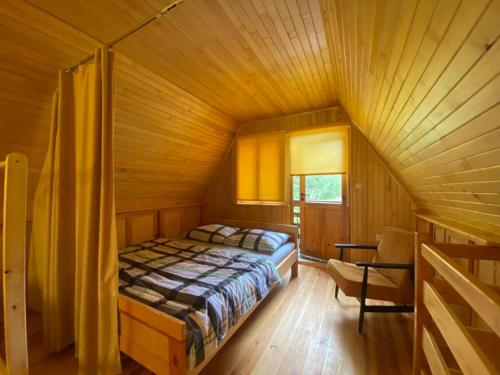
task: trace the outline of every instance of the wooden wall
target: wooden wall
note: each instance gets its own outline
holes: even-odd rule
[[[493,233],[500,231],[500,78],[500,49],[499,36],[500,2],[496,0],[461,1],[457,0],[378,0],[374,1],[320,0],[330,53],[332,57],[336,89],[343,107],[415,200],[420,209],[443,218],[451,218],[475,228]]]
[[[234,121],[166,80],[130,60],[118,52],[115,67],[116,89],[115,173],[116,181],[116,205],[118,211],[135,209],[168,207],[188,203],[197,203],[202,201],[207,186],[235,134],[237,126]]]
[[[71,64],[85,57],[88,51],[92,50],[98,45],[95,41],[83,35],[76,30],[21,1],[5,0],[0,2],[0,85],[0,159],[4,159],[7,154],[13,152],[25,153],[29,161],[29,191],[30,203],[35,190],[40,170],[45,156],[48,140],[52,95],[57,86],[58,69]],[[3,172],[0,172],[0,192],[3,192]],[[4,202],[0,202],[0,208]]]
[[[384,226],[391,225],[415,231],[415,218],[412,214],[416,209],[414,202],[403,187],[388,169],[364,136],[356,127],[351,126],[351,155],[350,194],[351,206],[350,210],[351,220],[351,237],[353,241],[372,243],[376,241],[376,235],[381,234]]]
[[[361,133],[352,125],[351,137],[352,149],[351,171],[350,210],[351,240],[362,242],[376,242],[376,234],[380,233],[385,225],[394,225],[409,229],[415,229],[414,219],[411,213],[415,206],[403,188],[392,175]],[[204,201],[203,212],[204,217],[216,217],[242,219],[267,222],[290,223],[290,210],[289,206],[238,205],[234,203],[234,166],[235,160],[233,147],[231,149],[209,188]],[[282,130],[297,130],[309,127],[350,123],[341,108],[335,107],[331,109],[241,124],[238,134],[247,134],[256,132]]]
[[[265,222],[290,223],[290,206],[248,205],[236,205],[235,200],[235,193],[234,189],[235,183],[235,150],[232,145],[226,157],[219,167],[206,193],[202,212],[204,217],[218,217]],[[341,107],[333,107],[328,109],[257,121],[242,124],[238,131],[239,135],[267,132],[303,129],[307,127],[322,126],[329,124],[346,125],[350,121]]]
[[[116,101],[116,137],[115,142],[117,211],[201,202],[208,181],[222,158],[238,126],[232,119],[164,79],[116,52],[115,69]],[[31,203],[47,148],[50,122],[52,95],[57,86],[58,71],[82,59],[97,46],[98,42],[55,18],[24,2],[7,0],[0,3],[0,14],[2,21],[0,28],[0,106],[1,118],[0,159],[14,151],[25,153],[29,160],[29,217],[31,217]],[[0,174],[1,184],[4,174]]]
[[[362,0],[260,0],[240,1],[214,0],[210,1],[188,1],[117,46],[118,51],[133,61],[119,69],[117,114],[118,164],[118,198],[120,207],[129,208],[199,200],[209,174],[222,156],[237,123],[272,117],[336,105],[338,99],[348,115],[422,210],[442,218],[452,218],[474,229],[495,233],[500,231],[500,88],[499,0]],[[65,0],[5,0],[0,3],[2,22],[0,26],[0,101],[2,136],[0,140],[0,157],[13,150],[25,152],[30,160],[30,192],[32,196],[46,148],[51,96],[56,85],[57,71],[81,59],[98,45],[111,40],[165,6],[164,0],[149,0],[141,2],[72,1],[70,7]],[[207,136],[208,143],[200,147],[193,139],[199,128]],[[128,143],[143,138],[130,149],[131,160],[126,160]],[[187,171],[179,170],[178,163],[183,163]],[[138,182],[142,177],[148,185]]]

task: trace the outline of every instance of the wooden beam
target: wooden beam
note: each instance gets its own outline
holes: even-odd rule
[[[432,374],[446,375],[450,374],[448,367],[440,351],[437,343],[432,334],[427,327],[423,327],[423,337],[422,344],[424,352],[426,356],[427,361],[431,370]]]

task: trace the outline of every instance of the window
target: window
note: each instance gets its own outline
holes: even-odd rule
[[[342,202],[342,175],[338,174],[332,174],[328,175],[309,175],[305,177],[305,190],[306,194],[305,199],[309,202],[324,202],[329,203]]]
[[[293,197],[292,197],[294,201],[299,201],[300,199],[300,176],[292,176],[292,187]]]
[[[236,197],[237,203],[248,204],[278,204],[284,202],[284,135],[273,133],[271,134],[263,134],[239,137],[236,143]]]

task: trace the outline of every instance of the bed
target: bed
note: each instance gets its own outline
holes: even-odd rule
[[[193,345],[193,330],[192,319],[185,319],[185,305],[179,308],[178,301],[182,304],[186,300],[172,301],[159,298],[155,300],[154,295],[141,296],[142,291],[149,289],[150,285],[141,283],[137,290],[125,289],[131,285],[128,280],[121,280],[121,292],[118,296],[120,324],[120,350],[156,374],[198,374],[210,360],[225,344],[272,290],[276,283],[270,280],[267,291],[265,287],[261,290],[262,296],[246,306],[237,320],[228,325],[226,330],[214,329],[220,341],[206,341],[203,335],[203,354],[199,355],[200,340],[198,334],[197,345]],[[126,246],[120,253],[120,258],[123,263],[124,255],[134,260],[134,251],[142,251],[150,255],[149,248],[155,248],[157,253],[179,251],[180,256],[188,256],[190,250],[192,256],[198,257],[197,253],[209,254],[219,251],[244,262],[250,259],[257,259],[258,267],[252,266],[257,269],[273,268],[278,278],[283,277],[290,271],[291,277],[297,277],[298,259],[298,252],[295,245],[297,232],[296,226],[287,225],[256,223],[230,220],[212,219],[212,222],[243,228],[257,228],[285,232],[290,235],[291,242],[284,245],[271,255],[252,252],[219,244],[209,244],[195,240],[179,239],[170,240],[159,238],[155,242],[149,241],[154,231],[163,235],[162,231],[149,230],[150,225],[145,224],[149,220],[145,215],[126,218],[126,231],[132,234],[125,243],[142,242],[141,246]],[[214,337],[214,332],[209,332],[206,326],[202,330],[209,338],[208,332]],[[196,322],[204,321],[199,315]],[[133,262],[125,258],[131,267]],[[254,279],[259,275],[251,273]],[[190,249],[184,252],[183,246]],[[170,306],[163,304],[167,300]],[[186,273],[186,267],[181,271]]]

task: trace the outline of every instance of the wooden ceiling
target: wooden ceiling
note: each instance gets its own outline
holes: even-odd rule
[[[120,143],[118,177],[124,207],[135,207],[142,200],[155,204],[198,199],[216,162],[223,156],[238,123],[332,106],[339,102],[415,200],[421,210],[460,221],[489,232],[500,231],[500,77],[499,32],[500,0],[187,0],[173,11],[115,47],[122,56],[117,73],[117,136]],[[2,20],[0,27],[0,107],[3,112],[1,150],[15,148],[29,153],[35,176],[44,152],[50,113],[50,95],[55,86],[57,70],[78,61],[100,43],[110,41],[168,4],[166,0],[4,0],[0,5]],[[136,148],[131,154],[137,161],[126,160],[128,144]],[[154,166],[165,167],[161,177],[154,177]],[[143,189],[131,180],[142,176],[144,180]],[[196,143],[196,135],[209,144],[204,147]],[[190,171],[180,172],[179,163],[183,163]]]
[[[467,1],[453,0],[392,0],[374,1],[326,0],[321,3],[334,69],[335,84],[342,105],[353,121],[364,133],[415,200],[420,209],[442,217],[447,217],[493,233],[500,232],[500,46],[499,40],[500,1],[482,0]]]
[[[221,110],[239,122],[322,108],[338,104],[333,86],[332,67],[318,1],[260,0],[216,0],[200,1],[187,0],[167,15],[154,22],[114,47],[131,59],[172,82],[208,104]],[[170,1],[160,0],[137,1],[101,0],[28,0],[33,4],[94,38],[103,42],[109,42],[167,5]]]
[[[115,119],[116,205],[118,210],[169,206],[179,204],[200,202],[209,180],[213,175],[217,165],[223,158],[237,128],[235,121],[154,73],[118,53],[115,60],[115,92],[116,98]],[[12,0],[0,1],[0,16],[2,20],[0,27],[0,158],[13,151],[24,152],[29,158],[29,202],[31,203],[46,152],[48,142],[52,94],[57,86],[58,70],[69,66],[82,59],[100,43],[24,1]]]

